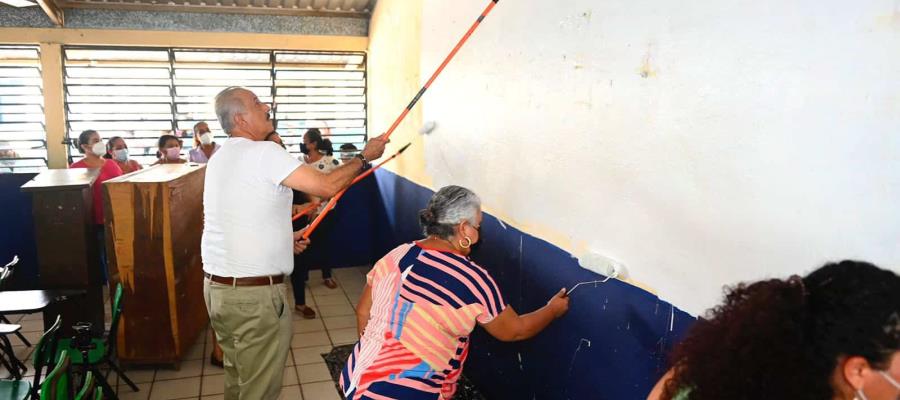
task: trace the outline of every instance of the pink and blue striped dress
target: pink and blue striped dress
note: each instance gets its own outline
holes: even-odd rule
[[[451,399],[468,353],[469,336],[476,323],[487,323],[500,314],[506,306],[498,287],[487,271],[464,256],[450,252],[424,248],[414,242],[397,247],[376,263],[366,278],[372,290],[372,303],[369,320],[363,336],[354,348],[341,375],[340,384],[347,399]]]

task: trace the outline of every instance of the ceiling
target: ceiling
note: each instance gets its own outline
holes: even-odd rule
[[[368,18],[377,0],[0,0],[0,2],[18,6],[40,5],[46,12],[48,8],[57,10],[71,8],[95,8],[125,10],[156,11],[204,12],[215,13],[261,14],[305,16],[323,16]]]

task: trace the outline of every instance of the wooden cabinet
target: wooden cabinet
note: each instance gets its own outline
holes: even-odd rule
[[[44,312],[46,328],[53,323],[57,314],[63,317],[62,336],[72,335],[70,327],[77,322],[91,322],[96,333],[102,333],[104,325],[103,292],[103,275],[99,251],[100,242],[97,233],[97,227],[93,224],[92,185],[99,175],[99,169],[74,169],[53,169],[44,171],[22,186],[21,191],[31,194],[35,241],[38,254],[39,288],[44,289],[67,289],[86,290],[86,295],[78,297],[77,301],[65,301],[52,304]]]
[[[193,164],[173,164],[156,166],[106,181],[104,186],[108,257],[112,279],[124,285],[124,308],[120,323],[118,355],[122,362],[128,364],[177,364],[204,331],[208,318],[202,291],[203,276],[200,249],[200,244],[203,227],[203,193],[205,166]]]

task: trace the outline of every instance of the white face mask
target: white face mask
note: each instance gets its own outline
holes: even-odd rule
[[[91,146],[91,152],[95,155],[99,157],[104,155],[106,152],[106,148],[105,144],[101,141],[96,143]]]
[[[200,143],[204,145],[208,145],[212,143],[213,141],[213,137],[211,133],[203,133],[199,138]]]
[[[129,153],[128,149],[119,149],[121,150],[116,150],[113,152],[114,156],[117,161],[124,162],[128,160]]]
[[[174,148],[169,148],[165,150],[165,154],[168,159],[174,161],[174,160],[178,160],[180,157],[180,150],[182,150],[178,147],[172,147]]]

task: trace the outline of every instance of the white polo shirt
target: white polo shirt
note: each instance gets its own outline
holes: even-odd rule
[[[292,191],[280,183],[302,164],[274,142],[254,141],[244,138],[228,138],[207,164],[203,199],[204,209],[204,225],[201,248],[204,271],[214,275],[228,277],[247,277],[288,274],[293,270],[293,245],[291,215]]]

